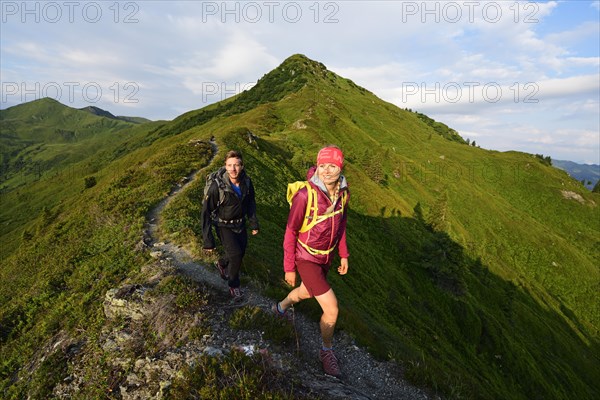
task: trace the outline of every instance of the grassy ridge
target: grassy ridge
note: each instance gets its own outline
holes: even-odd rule
[[[380,357],[394,359],[404,366],[408,378],[452,398],[514,399],[589,398],[597,397],[599,316],[594,294],[598,292],[598,226],[589,222],[597,220],[599,196],[586,191],[581,184],[525,153],[485,151],[447,138],[416,113],[398,109],[304,57],[294,56],[256,85],[246,97],[240,95],[221,105],[238,111],[182,124],[204,111],[191,112],[177,120],[139,132],[114,160],[105,162],[93,155],[85,161],[97,165],[97,185],[75,193],[65,189],[82,184],[80,176],[57,186],[66,190],[60,206],[36,186],[22,187],[20,200],[37,205],[30,210],[36,219],[27,240],[8,259],[0,278],[12,283],[0,289],[2,388],[10,397],[47,389],[54,381],[12,384],[13,372],[30,362],[40,343],[47,343],[56,332],[84,330],[91,337],[102,319],[100,300],[105,290],[143,265],[144,255],[134,252],[145,214],[183,174],[205,166],[210,156],[208,146],[203,150],[189,146],[190,139],[207,139],[214,134],[223,153],[229,148],[241,149],[257,192],[261,234],[252,238],[243,269],[273,297],[283,296],[281,246],[288,208],[285,198],[285,184],[302,178],[320,146],[331,142],[341,146],[347,157],[345,172],[351,187],[348,239],[351,253],[349,275],[331,277],[342,308],[340,326]],[[200,254],[199,218],[202,184],[201,178],[176,198],[164,212],[164,233]],[[319,309],[309,301],[298,308],[317,318]],[[285,94],[268,100],[256,94],[272,92]],[[562,196],[568,191],[581,195],[581,202]],[[7,205],[15,208],[20,199],[11,193]],[[223,160],[216,159],[204,172],[216,168]],[[94,378],[99,382],[108,379],[100,370]],[[297,82],[286,87],[286,77]],[[249,131],[259,139],[248,141]]]
[[[281,241],[287,210],[283,189],[286,183],[301,178],[321,144],[333,142],[342,146],[349,161],[346,170],[352,191],[349,237],[351,249],[351,275],[333,278],[344,308],[342,325],[381,356],[391,356],[408,364],[411,377],[451,395],[481,398],[563,398],[576,393],[584,399],[593,396],[598,348],[598,316],[594,293],[598,291],[597,250],[595,246],[598,227],[588,222],[597,218],[597,198],[585,192],[581,185],[528,154],[492,152],[452,142],[436,134],[413,113],[391,107],[364,91],[353,91],[352,82],[334,77],[329,87],[309,85],[275,105],[264,106],[233,119],[222,125],[226,147],[242,148],[259,193],[259,209],[267,235],[255,238],[246,262],[248,272],[261,281],[271,280],[275,296],[285,292],[278,285],[280,279]],[[444,232],[433,230],[435,216],[445,215]],[[563,198],[562,190],[581,194],[583,203]],[[247,129],[261,137],[257,143],[247,143]],[[170,211],[173,216],[186,213],[184,208]],[[198,224],[191,224],[188,231],[198,233]],[[198,214],[187,214],[187,220],[194,221]],[[307,304],[308,312],[318,313]],[[368,168],[378,162],[377,170]]]
[[[27,238],[16,251],[4,260],[0,278],[7,283],[0,292],[1,313],[0,356],[2,360],[0,375],[2,390],[6,398],[23,398],[27,393],[39,398],[47,398],[55,384],[64,378],[67,368],[65,358],[59,358],[51,368],[64,371],[53,378],[45,377],[46,368],[22,370],[27,364],[36,365],[42,356],[41,348],[49,343],[62,331],[94,348],[103,322],[102,300],[106,290],[117,285],[127,276],[136,273],[147,260],[147,255],[134,250],[140,241],[146,214],[182,177],[206,164],[212,155],[209,144],[173,144],[159,143],[138,149],[97,171],[98,182],[95,186],[61,198],[61,204],[39,214]],[[90,395],[97,389],[108,386],[110,371],[100,368],[89,372]],[[62,188],[81,185],[81,177],[72,177]],[[38,184],[20,189],[26,194],[34,197]],[[14,385],[15,373],[21,369],[21,382]]]
[[[3,245],[0,250],[0,259],[7,257],[18,245],[23,236],[31,237],[32,225],[40,212],[55,208],[64,200],[77,196],[86,186],[85,178],[101,179],[102,168],[139,147],[153,143],[147,132],[163,123],[155,122],[140,125],[97,116],[84,111],[66,107],[54,100],[46,98],[0,111],[1,135],[0,151],[2,159],[0,175],[0,194],[3,205],[0,211]]]
[[[372,217],[352,211],[350,218],[351,274],[344,278],[332,277],[336,290],[342,300],[342,326],[355,334],[357,339],[383,357],[390,356],[406,363],[409,375],[417,382],[435,387],[445,394],[478,398],[560,398],[575,392],[585,398],[591,396],[597,371],[594,367],[597,341],[564,304],[557,310],[550,302],[553,298],[539,288],[528,289],[523,282],[516,284],[495,274],[478,258],[469,256],[468,251],[445,234],[432,232],[426,223],[410,216],[381,216],[381,210],[374,210]],[[259,207],[263,234],[253,240],[246,262],[246,270],[260,282],[270,281],[273,296],[282,296],[284,291],[279,284],[281,277],[281,241],[287,210],[283,193],[267,189],[281,187],[302,175],[286,164],[291,153],[267,140],[258,140],[259,151],[244,142],[244,132],[234,131],[228,140],[229,147],[242,148],[259,192]],[[193,197],[181,202],[184,207],[169,211],[172,216],[181,215],[180,221],[195,221],[198,214],[190,207]],[[304,311],[318,315],[314,305],[302,305]],[[200,233],[196,223],[188,226],[190,232]],[[361,191],[353,189],[353,206]],[[200,190],[199,186],[188,193],[196,197]],[[558,386],[554,382],[567,382]]]

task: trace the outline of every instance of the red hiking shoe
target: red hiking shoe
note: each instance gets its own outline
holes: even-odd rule
[[[341,377],[341,372],[339,368],[338,361],[333,351],[334,350],[320,350],[320,359],[323,365],[323,369],[326,374],[331,375],[335,377]]]
[[[290,321],[294,320],[293,319],[293,310],[291,307],[285,310],[284,311],[283,313],[279,311],[277,302],[276,302],[272,304],[271,309],[272,313],[279,319]]]
[[[233,288],[234,287],[229,287],[229,291],[234,301],[235,302],[239,302],[243,300],[243,296],[239,287]]]
[[[223,280],[228,280],[229,278],[226,272],[225,268],[224,268],[220,265],[218,261],[215,261],[214,264],[217,269],[218,269],[220,276]]]

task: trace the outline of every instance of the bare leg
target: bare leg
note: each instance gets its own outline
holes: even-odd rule
[[[282,300],[279,304],[282,310],[285,310],[291,306],[303,300],[312,297],[302,282],[298,287],[293,289],[287,296],[286,298]]]
[[[337,299],[332,289],[330,289],[325,293],[315,297],[319,303],[323,311],[323,314],[320,321],[320,326],[323,343],[323,346],[330,348],[333,347],[333,337],[335,326],[337,321],[338,313],[339,312]]]

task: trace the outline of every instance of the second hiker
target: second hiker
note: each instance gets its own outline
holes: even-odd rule
[[[203,200],[202,215],[203,249],[211,253],[216,247],[212,227],[214,226],[224,249],[224,254],[215,264],[222,278],[228,281],[229,291],[234,300],[239,301],[242,297],[239,273],[248,242],[248,237],[246,229],[246,217],[253,236],[258,233],[259,227],[256,212],[255,194],[253,184],[245,171],[241,152],[232,150],[228,152],[225,158],[225,165],[209,176]]]
[[[317,157],[317,165],[310,168],[307,174],[308,182],[299,182],[289,185],[288,190],[291,194],[297,190],[293,195],[284,238],[284,261],[285,281],[292,286],[296,286],[296,270],[300,275],[302,282],[289,293],[286,298],[273,306],[273,310],[277,315],[284,316],[288,308],[302,300],[314,297],[322,308],[323,313],[320,320],[320,328],[322,339],[322,345],[319,355],[326,373],[335,376],[341,375],[337,359],[333,351],[333,336],[338,314],[338,302],[335,294],[327,280],[333,257],[333,252],[337,247],[341,265],[336,270],[343,275],[348,271],[348,251],[346,241],[346,230],[348,191],[347,181],[341,173],[343,165],[343,153],[337,146],[328,146],[320,150]]]

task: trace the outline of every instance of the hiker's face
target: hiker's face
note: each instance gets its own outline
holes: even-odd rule
[[[225,167],[230,178],[230,180],[236,181],[238,178],[240,174],[243,169],[243,165],[241,160],[237,158],[228,158],[225,163]]]
[[[317,168],[317,173],[320,180],[326,184],[332,184],[337,182],[340,176],[341,170],[337,165],[329,163],[325,163],[323,164],[319,164]]]

